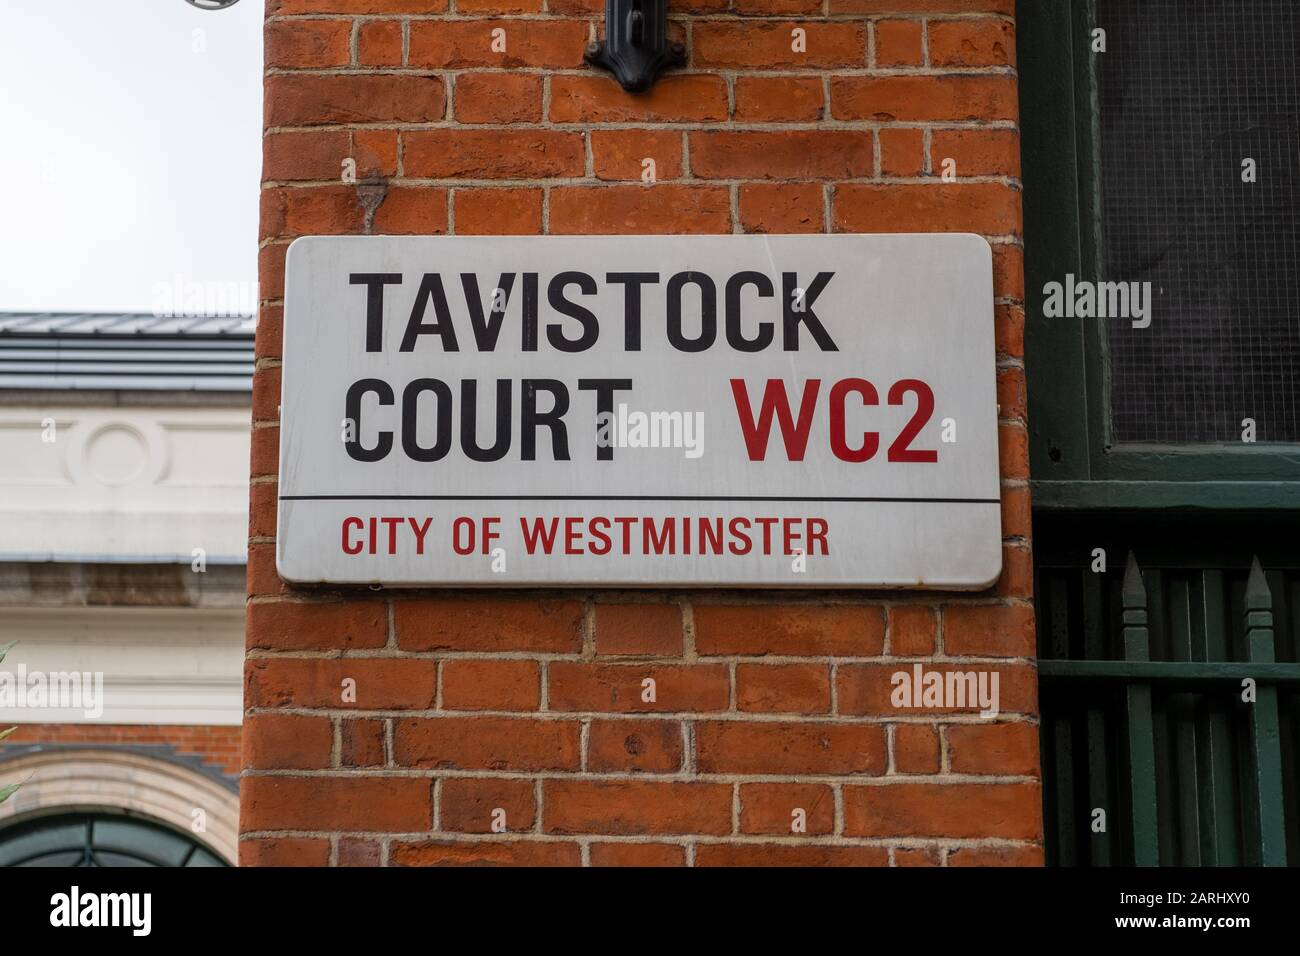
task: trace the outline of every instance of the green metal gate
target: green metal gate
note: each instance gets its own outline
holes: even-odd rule
[[[1290,519],[1210,516],[1145,518],[1113,512],[1103,515],[1036,515],[1035,542],[1040,549],[1036,575],[1047,862],[1051,865],[1300,865],[1297,740],[1300,723],[1300,665],[1296,664],[1300,617],[1300,535]]]

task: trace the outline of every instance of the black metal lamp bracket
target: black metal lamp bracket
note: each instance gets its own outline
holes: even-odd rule
[[[667,41],[667,0],[605,0],[605,41],[588,44],[584,58],[591,65],[611,71],[625,90],[635,93],[648,90],[663,71],[686,64],[685,48],[682,43]]]

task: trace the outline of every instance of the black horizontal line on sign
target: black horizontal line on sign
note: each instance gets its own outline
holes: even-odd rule
[[[383,495],[321,494],[317,495],[279,495],[280,501],[316,500],[504,501],[726,501],[871,503],[876,502],[915,503],[963,503],[1000,504],[1000,498],[953,498],[774,496],[640,495]]]

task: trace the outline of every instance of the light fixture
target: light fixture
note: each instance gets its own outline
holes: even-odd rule
[[[684,65],[686,61],[686,52],[684,44],[667,40],[667,0],[605,0],[605,41],[588,44],[584,59],[591,65],[611,71],[625,90],[635,93],[647,91],[664,70]]]

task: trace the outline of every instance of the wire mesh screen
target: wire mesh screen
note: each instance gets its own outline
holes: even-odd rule
[[[1295,0],[1097,0],[1098,25],[1105,30],[1106,52],[1093,54],[1099,84],[1101,185],[1100,266],[1107,281],[1151,283],[1150,326],[1136,329],[1127,318],[1105,318],[1109,337],[1113,438],[1121,442],[1240,442],[1245,418],[1253,420],[1256,441],[1300,441],[1300,119],[1300,3]]]

